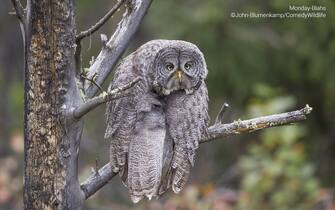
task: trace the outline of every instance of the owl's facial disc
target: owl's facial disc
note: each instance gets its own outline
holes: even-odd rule
[[[175,48],[163,48],[158,54],[155,60],[154,68],[156,72],[155,84],[154,84],[156,91],[163,95],[168,95],[173,92],[183,90],[187,94],[191,94],[198,88],[201,83],[203,79],[201,74],[204,67],[203,59],[200,54],[190,50],[182,50]]]

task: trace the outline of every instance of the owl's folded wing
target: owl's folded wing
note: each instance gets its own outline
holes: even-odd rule
[[[105,138],[111,138],[110,155],[110,159],[113,172],[118,172],[124,184],[128,187],[131,198],[133,202],[137,202],[146,196],[150,199],[157,195],[161,179],[163,160],[165,135],[166,133],[165,115],[161,101],[158,100],[157,96],[149,91],[143,78],[131,89],[131,93],[125,97],[114,100],[107,104],[106,115],[107,125]],[[131,60],[128,59],[117,68],[112,85],[109,90],[125,84],[140,76],[139,71],[135,70]]]
[[[183,93],[171,95],[171,100],[168,100],[167,113],[168,130],[174,142],[174,152],[171,165],[173,173],[172,176],[172,188],[175,193],[179,193],[187,181],[192,165],[193,167],[194,161],[195,151],[198,147],[199,142],[204,134],[206,133],[209,118],[208,115],[208,98],[207,89],[204,81],[199,88],[192,94],[187,95]]]
[[[132,136],[133,130],[135,126],[137,113],[136,108],[137,102],[135,97],[141,94],[142,90],[137,87],[141,84],[136,84],[132,89],[130,94],[124,97],[111,101],[107,103],[106,113],[106,123],[107,125],[105,133],[105,138],[111,139],[110,154],[110,159],[112,167],[113,172],[119,172],[121,176],[126,172],[127,168],[127,161],[126,157],[128,152],[129,146]],[[132,70],[132,58],[133,57],[129,56],[120,64],[116,70],[112,83],[108,89],[109,91],[121,85],[125,85],[137,77]],[[141,83],[142,81],[138,82]]]

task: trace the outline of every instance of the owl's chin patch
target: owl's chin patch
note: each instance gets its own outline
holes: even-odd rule
[[[198,84],[195,86],[188,88],[185,87],[185,85],[172,86],[174,87],[168,89],[161,85],[160,86],[156,80],[153,83],[153,90],[160,95],[164,95],[167,96],[174,92],[181,91],[185,91],[186,94],[193,94],[196,89],[198,89],[199,85]]]
[[[162,88],[162,91],[163,95],[167,95],[165,96],[169,95],[174,92],[182,90],[183,92],[184,90],[186,94],[192,94],[195,90],[194,88],[182,89],[168,89]]]

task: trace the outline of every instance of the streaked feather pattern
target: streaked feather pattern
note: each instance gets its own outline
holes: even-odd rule
[[[190,170],[194,163],[195,150],[198,148],[199,142],[204,134],[206,134],[209,119],[207,109],[208,111],[208,98],[207,89],[205,83],[202,83],[198,90],[197,90],[192,94],[187,95],[182,92],[178,92],[170,95],[167,101],[167,111],[166,111],[168,130],[174,142],[174,153],[171,166],[173,173],[172,188],[175,193],[179,193],[187,181],[189,176]]]
[[[195,152],[202,137],[206,132],[208,120],[208,97],[206,85],[204,81],[207,74],[207,68],[202,54],[196,46],[190,43],[182,41],[155,40],[147,43],[123,60],[117,68],[109,90],[128,83],[137,77],[141,77],[143,79],[133,87],[131,95],[107,103],[106,116],[107,129],[104,138],[111,138],[110,157],[113,172],[118,172],[123,182],[128,188],[132,201],[136,203],[144,197],[150,198],[160,196],[172,186],[173,191],[177,193],[182,189],[187,181],[191,169],[194,163]],[[196,74],[188,80],[190,86],[193,81],[200,81],[197,86],[187,91],[194,93],[186,94],[184,90],[171,90],[160,88],[158,83],[165,80],[165,76],[160,74],[154,67],[154,62],[160,51],[165,48],[182,51],[186,57],[190,54],[194,57],[200,57],[199,64]],[[168,94],[164,95],[163,90]]]

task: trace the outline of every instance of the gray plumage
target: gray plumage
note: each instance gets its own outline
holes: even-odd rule
[[[194,156],[200,140],[206,133],[208,121],[208,97],[206,85],[204,81],[207,75],[207,67],[202,53],[196,46],[188,42],[172,40],[154,40],[145,44],[124,59],[117,68],[109,90],[130,82],[138,76],[142,79],[132,90],[131,95],[109,102],[106,109],[107,125],[105,138],[111,138],[110,157],[113,172],[119,172],[123,182],[128,188],[132,201],[137,202],[144,197],[150,198],[160,196],[171,187],[175,193],[179,193],[187,181],[191,168],[194,163]]]

